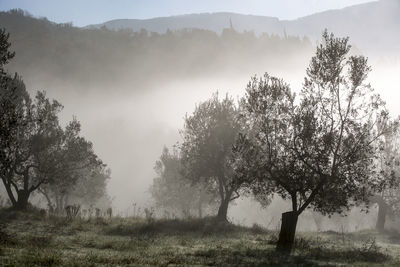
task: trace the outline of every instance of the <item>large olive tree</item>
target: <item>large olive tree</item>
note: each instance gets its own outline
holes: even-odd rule
[[[376,173],[375,159],[377,142],[388,129],[376,126],[386,120],[388,115],[384,108],[384,104],[366,81],[370,68],[367,63],[367,59],[361,56],[349,56],[350,48],[347,38],[336,38],[324,31],[322,43],[317,47],[315,56],[311,60],[300,96],[300,100],[296,100],[288,85],[281,80],[267,75],[263,78],[255,78],[249,83],[244,100],[245,113],[250,132],[240,139],[237,149],[242,156],[241,164],[237,166],[244,178],[252,179],[257,178],[255,183],[275,192],[285,199],[291,199],[293,210],[282,214],[282,222],[277,249],[288,252],[292,250],[298,217],[308,207],[325,214],[342,212],[358,201],[365,201],[383,177]]]

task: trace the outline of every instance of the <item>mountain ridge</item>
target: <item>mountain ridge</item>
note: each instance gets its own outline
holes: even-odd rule
[[[400,50],[400,36],[398,32],[400,28],[400,0],[380,0],[354,5],[340,9],[329,10],[313,14],[292,20],[281,20],[275,17],[269,16],[249,15],[227,12],[188,14],[174,16],[153,18],[149,19],[119,19],[113,20],[100,24],[88,25],[87,28],[98,28],[105,27],[111,30],[129,29],[133,31],[138,31],[144,29],[150,32],[163,33],[169,30],[178,30],[186,28],[193,28],[209,30],[220,33],[226,28],[230,27],[231,21],[234,29],[241,32],[246,31],[252,31],[256,34],[266,33],[278,35],[282,36],[286,34],[303,37],[306,36],[315,41],[319,39],[324,29],[334,32],[338,36],[350,36],[352,40],[359,48],[367,53],[380,53],[384,50],[391,54],[394,50],[397,54]]]

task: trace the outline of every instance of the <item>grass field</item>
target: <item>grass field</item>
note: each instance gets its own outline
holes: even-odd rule
[[[127,218],[97,219],[79,219],[69,222],[64,218],[58,217],[49,218],[39,212],[21,213],[11,212],[2,210],[0,214],[0,266],[7,266],[350,266],[400,266],[400,234],[381,234],[371,231],[344,234],[335,232],[311,233],[297,233],[296,248],[290,257],[275,252],[276,232],[266,230],[256,225],[252,227],[243,227],[230,224],[218,224],[212,218],[184,220],[151,220]]]

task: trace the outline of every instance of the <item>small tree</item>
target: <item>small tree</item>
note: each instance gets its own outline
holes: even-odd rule
[[[106,189],[107,183],[111,178],[111,170],[104,164],[95,164],[81,170],[80,178],[78,179],[76,184],[69,196],[76,201],[84,205],[88,206],[95,205],[99,207],[110,207],[112,201],[107,193]]]
[[[153,183],[150,189],[151,194],[155,201],[157,206],[164,208],[165,210],[180,213],[184,217],[190,216],[193,211],[197,211],[199,217],[202,217],[204,208],[213,204],[215,197],[207,191],[204,184],[200,183],[195,184],[183,176],[181,160],[177,150],[171,153],[165,147],[159,160],[156,162],[155,169],[158,176],[154,178]]]
[[[248,174],[256,177],[284,199],[289,198],[292,203],[292,211],[282,214],[282,222],[277,249],[286,252],[292,251],[298,216],[307,208],[311,207],[315,210],[325,214],[339,213],[347,209],[356,202],[366,200],[381,178],[375,171],[374,161],[377,141],[387,129],[377,129],[376,124],[387,120],[387,113],[384,108],[384,104],[365,81],[370,70],[366,58],[359,56],[348,56],[349,51],[348,38],[336,38],[325,31],[323,35],[323,42],[317,48],[316,54],[312,59],[307,72],[299,103],[296,106],[295,97],[288,85],[281,80],[268,76],[259,79],[255,78],[249,83],[244,101],[246,118],[251,130],[241,143],[243,170],[254,169]]]
[[[193,181],[207,184],[206,188],[209,188],[219,195],[220,201],[217,218],[222,221],[227,221],[227,214],[229,203],[239,197],[242,184],[236,182],[232,161],[233,154],[232,149],[238,134],[241,129],[241,125],[238,118],[238,109],[231,98],[227,96],[220,101],[217,94],[210,99],[197,106],[192,116],[185,117],[185,126],[182,132],[183,138],[183,144],[181,145],[182,161],[184,171],[186,176]]]

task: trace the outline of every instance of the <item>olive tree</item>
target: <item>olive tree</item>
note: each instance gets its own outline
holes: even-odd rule
[[[241,125],[238,116],[238,108],[230,97],[227,96],[220,100],[216,93],[212,98],[198,105],[192,115],[185,118],[185,124],[182,132],[183,142],[181,146],[182,162],[185,176],[195,182],[205,183],[207,188],[217,193],[219,197],[219,205],[217,218],[222,221],[227,221],[227,214],[229,203],[239,197],[242,184],[236,182],[232,158],[234,154],[232,149],[239,132],[241,131]]]
[[[58,101],[49,99],[44,92],[37,92],[35,97],[31,97],[27,91],[24,83],[20,77],[16,74],[12,76],[5,71],[4,67],[14,55],[9,49],[10,45],[8,41],[9,36],[4,30],[0,30],[0,176],[12,205],[16,209],[22,210],[27,208],[29,198],[33,192],[49,184],[56,185],[63,190],[73,185],[77,178],[78,170],[93,165],[101,165],[101,162],[93,152],[91,143],[79,136],[80,124],[74,120],[64,129],[60,126],[58,116],[63,107]]]
[[[245,115],[250,131],[236,147],[243,159],[239,169],[245,177],[256,177],[259,184],[292,201],[292,210],[282,214],[282,223],[277,246],[278,250],[290,252],[293,246],[298,216],[308,207],[325,214],[340,213],[348,209],[355,203],[366,200],[383,177],[376,172],[375,160],[378,141],[388,129],[376,126],[388,118],[383,102],[366,81],[370,68],[367,63],[367,59],[361,56],[349,56],[350,46],[347,38],[337,38],[324,31],[322,43],[317,47],[315,56],[311,60],[298,102],[288,84],[277,78],[266,75],[262,78],[253,78],[247,88],[244,101]]]
[[[16,209],[26,209],[29,198],[32,192],[38,189],[40,185],[47,180],[42,176],[38,175],[38,169],[47,164],[48,160],[52,158],[51,156],[60,133],[57,116],[62,106],[56,101],[50,101],[46,96],[44,92],[38,92],[34,99],[30,97],[21,78],[16,73],[13,77],[5,71],[4,67],[14,55],[9,49],[10,45],[8,41],[9,35],[4,30],[0,30],[0,175],[12,205]],[[48,158],[43,156],[48,154]]]
[[[60,131],[57,115],[62,106],[56,101],[50,101],[43,92],[38,92],[34,100],[24,94],[3,92],[0,102],[1,108],[0,114],[1,144],[0,173],[2,180],[12,204],[15,209],[26,209],[30,195],[42,185],[48,181],[47,177],[42,175],[44,169],[54,164],[54,155],[56,151],[57,142],[60,137]],[[24,87],[22,81],[19,81],[19,85]],[[9,91],[18,92],[11,87]],[[24,88],[21,92],[25,92]]]

